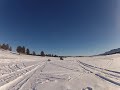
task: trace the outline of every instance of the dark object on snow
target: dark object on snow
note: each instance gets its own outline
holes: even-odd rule
[[[82,89],[83,90],[94,90],[90,87],[86,87],[88,88]]]
[[[60,60],[63,60],[63,57],[60,57]]]
[[[48,61],[51,61],[49,58]]]

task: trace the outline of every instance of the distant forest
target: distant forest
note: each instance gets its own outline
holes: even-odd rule
[[[48,54],[47,54],[43,51],[42,51],[38,54],[37,55],[35,51],[30,51],[30,49],[25,47],[26,46],[17,46],[16,51],[17,53],[22,54],[30,55],[39,56],[45,56],[54,57],[58,57],[58,55]],[[3,43],[5,44],[0,44],[0,49],[12,51],[12,46],[11,46],[8,44],[7,44]]]

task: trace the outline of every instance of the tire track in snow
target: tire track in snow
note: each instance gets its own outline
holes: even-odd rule
[[[115,79],[113,79],[108,75],[115,76],[115,75],[111,75],[111,74],[98,70],[95,69],[96,67],[93,66],[88,64],[84,63],[80,61],[77,61],[79,64],[80,67],[82,67],[85,70],[95,75],[96,76],[103,79],[103,80],[110,82],[113,84],[117,85],[117,86],[120,86],[120,82],[116,81]],[[102,75],[107,75],[107,77]],[[91,66],[92,66],[92,69]],[[104,70],[104,69],[103,69]],[[108,74],[109,74],[109,75]],[[109,77],[109,78],[108,78]]]
[[[46,61],[43,65],[41,65],[36,69],[36,71],[32,74],[32,76],[29,77],[28,79],[26,80],[26,82],[24,82],[20,87],[20,88],[18,89],[17,90],[21,90],[30,78],[35,77],[33,75],[35,75],[37,70],[40,70],[40,72],[43,72],[43,70],[46,66],[48,61]],[[35,87],[34,86],[32,90],[35,90]],[[16,89],[15,89],[16,90]]]
[[[35,74],[25,83],[24,84],[19,90],[25,90],[23,89],[28,90],[37,90],[37,86],[40,86],[38,85],[50,82],[56,82],[60,80],[61,81],[69,81],[71,78],[67,75],[71,74],[66,72],[62,73],[61,72],[59,73],[58,73],[54,72],[56,73],[50,72],[43,72],[43,70],[46,66],[48,64],[44,64],[41,68],[39,68]],[[25,87],[28,86],[30,87]],[[50,62],[49,63],[50,65]]]
[[[37,66],[39,64],[34,64],[36,65],[32,65],[24,68],[20,70],[18,70],[14,72],[4,75],[0,77],[0,86],[4,85],[4,84],[8,83],[18,77],[28,72]]]
[[[87,67],[96,71],[98,71],[107,75],[118,80],[119,79],[120,81],[120,75],[112,72],[109,72],[102,68],[96,67],[93,66],[82,62],[79,62],[82,64]]]
[[[17,90],[17,89],[11,89],[11,88],[14,88],[14,86],[18,85],[18,86],[24,84],[28,78],[29,79],[29,77],[31,77],[32,73],[34,73],[37,68],[40,67],[40,64],[31,65],[31,66],[29,66],[24,69],[22,71],[26,71],[27,70],[27,72],[20,74],[21,73],[21,70],[20,71],[18,71],[18,73],[17,73],[18,76],[16,77],[13,75],[16,74],[16,72],[10,74],[13,76],[13,79],[9,81],[7,84],[5,84],[4,85],[0,87],[0,90]],[[4,79],[5,77],[10,76],[9,74],[7,76],[4,76]],[[29,70],[30,67],[30,70]],[[20,84],[18,85],[18,84]],[[44,63],[44,62],[43,62]],[[20,74],[20,75],[19,75]],[[7,80],[7,79],[6,79]]]
[[[36,68],[29,72],[24,75],[23,75],[15,79],[16,79],[0,87],[0,90],[18,90],[17,88],[19,88],[19,87],[15,88],[17,84],[18,85],[19,83],[21,83],[21,82],[23,83],[24,82],[31,76],[30,73],[37,69]],[[26,79],[24,79],[26,77]],[[30,75],[30,76],[29,75]],[[28,76],[29,76],[29,77]]]

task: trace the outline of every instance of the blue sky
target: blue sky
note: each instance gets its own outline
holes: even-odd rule
[[[12,46],[15,47],[18,45],[23,45],[29,48],[33,51],[39,52],[43,50],[47,53],[51,53],[61,55],[91,55],[101,53],[110,49],[116,48],[120,47],[120,42],[119,38],[120,30],[119,24],[120,26],[120,4],[119,0],[0,0],[0,42],[3,43],[8,43]]]

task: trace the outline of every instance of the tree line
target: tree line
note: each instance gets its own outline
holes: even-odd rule
[[[44,56],[55,57],[59,57],[56,55],[50,54],[46,54],[44,53],[46,52],[42,51],[38,54],[37,55],[35,51],[33,51],[31,52],[29,48],[27,48],[24,46],[17,46],[16,51],[18,52],[16,53],[29,55],[40,56]],[[0,49],[12,51],[12,47],[8,44],[0,44]]]
[[[0,44],[0,49],[2,49],[12,51],[12,47],[10,46],[8,45],[10,44]]]
[[[24,46],[18,46],[16,49],[17,53],[22,54],[30,55],[39,56],[46,56],[44,52],[45,51],[41,51],[41,53],[40,54],[36,54],[36,52],[34,51],[31,52],[29,48],[27,48]]]
[[[20,54],[32,55],[37,56],[44,56],[55,57],[59,57],[56,55],[50,54],[46,54],[44,53],[46,52],[42,51],[38,54],[37,55],[35,51],[33,51],[31,52],[29,48],[27,48],[24,46],[18,46],[16,49],[16,51]]]

